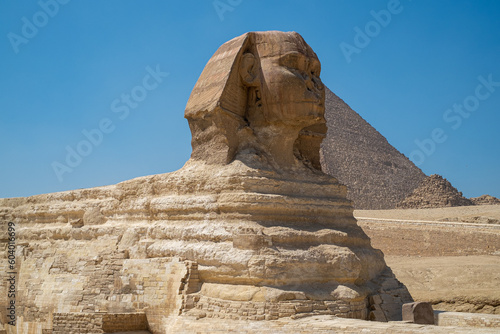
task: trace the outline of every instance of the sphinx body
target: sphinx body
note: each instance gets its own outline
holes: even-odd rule
[[[160,332],[168,328],[164,319],[182,314],[202,316],[247,318],[258,320],[305,314],[333,314],[346,317],[394,320],[399,317],[402,303],[411,301],[411,296],[386,265],[381,251],[372,248],[369,239],[356,223],[351,202],[346,199],[346,187],[321,171],[319,148],[327,130],[324,114],[324,87],[319,77],[321,68],[316,55],[298,33],[272,32],[247,33],[222,45],[208,62],[192,92],[185,112],[192,134],[192,156],[183,168],[173,173],[138,178],[111,186],[21,198],[0,200],[0,216],[18,225],[19,278],[25,289],[18,295],[24,307],[20,320],[26,328],[50,327],[51,314],[65,312],[146,312],[151,331]],[[106,272],[105,278],[96,274],[100,269]],[[66,294],[58,295],[54,291],[64,290]]]

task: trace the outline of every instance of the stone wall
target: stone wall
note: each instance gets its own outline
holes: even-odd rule
[[[299,318],[303,316],[320,315],[335,315],[339,317],[363,319],[367,319],[367,300],[351,301],[352,302],[337,300],[333,301],[291,300],[268,303],[264,302],[230,301],[202,296],[196,304],[195,312],[188,312],[188,314],[195,314],[199,317],[217,318],[239,320],[274,320],[285,317]]]
[[[124,313],[116,314],[110,313],[102,314],[102,328],[104,333],[123,332],[127,331],[148,330],[148,325],[147,319],[145,313]]]
[[[53,313],[53,321],[52,334],[93,334],[121,332],[141,330],[147,330],[148,326],[145,313],[123,313],[119,314],[99,313]]]
[[[384,276],[373,282],[375,286],[379,286],[377,293],[370,296],[368,302],[369,307],[368,320],[384,322],[390,321],[395,319],[402,320],[402,304],[413,302],[413,299],[404,285],[393,277],[391,269],[387,269]]]
[[[500,251],[500,225],[491,225],[448,223],[407,222],[394,220],[390,221],[379,219],[358,219],[358,223],[371,239],[373,247],[382,250],[385,255],[406,256],[449,256],[482,255],[493,254]]]
[[[52,329],[53,314],[93,314],[97,312],[122,313],[144,312],[152,329],[158,332],[164,331],[164,318],[173,315],[177,315],[182,305],[183,280],[187,271],[187,264],[177,258],[140,258],[130,259],[127,251],[116,249],[122,233],[110,234],[94,238],[92,241],[82,240],[58,240],[52,241],[31,239],[17,245],[17,260],[19,265],[16,300],[17,330],[23,333],[39,333],[44,329]],[[0,309],[1,322],[6,323],[6,314],[4,308]],[[1,295],[3,299],[7,296],[2,276]],[[7,261],[1,260],[0,269],[5,274]]]
[[[102,329],[103,324],[102,320],[102,315],[97,314],[93,313],[53,313],[53,323],[52,334],[82,334],[86,333],[91,334],[96,334],[105,333]]]

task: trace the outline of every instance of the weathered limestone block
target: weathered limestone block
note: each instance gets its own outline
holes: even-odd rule
[[[145,313],[65,313],[54,313],[53,318],[53,327],[51,333],[54,334],[89,334],[112,333],[148,330],[148,325]]]
[[[82,219],[84,225],[97,225],[105,223],[106,219],[104,215],[102,214],[101,209],[97,206],[87,209],[85,212]]]
[[[368,283],[373,293],[369,298],[369,309],[368,318],[371,320],[384,322],[394,320],[402,320],[402,304],[413,302],[412,298],[405,286],[395,278],[390,268],[386,268],[379,276]]]
[[[434,325],[435,322],[433,309],[430,303],[422,302],[414,302],[412,303],[408,303],[403,305],[402,310],[403,321],[407,321],[418,324],[429,324]]]
[[[244,249],[249,249],[258,250],[263,247],[268,246],[268,247],[272,246],[272,239],[270,236],[251,234],[242,234],[233,236],[233,248]]]

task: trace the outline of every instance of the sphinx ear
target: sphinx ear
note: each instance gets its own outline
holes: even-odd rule
[[[250,86],[256,86],[260,85],[259,69],[259,65],[258,61],[255,56],[251,53],[244,53],[240,62],[239,73],[242,80],[245,85]]]

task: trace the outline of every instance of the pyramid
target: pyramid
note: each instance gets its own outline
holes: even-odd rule
[[[348,187],[348,198],[354,201],[355,209],[392,209],[416,188],[426,176],[422,171],[388,142],[386,138],[382,135],[334,93],[326,88],[325,107],[325,117],[327,121],[328,131],[321,147],[321,163],[323,171],[335,177]]]
[[[413,208],[433,208],[444,207],[465,206],[474,205],[472,201],[464,197],[462,193],[452,186],[450,182],[441,176],[436,174],[433,174],[425,179],[408,197],[398,204],[398,208],[406,209]]]
[[[490,195],[485,194],[478,197],[470,198],[470,199],[474,204],[475,205],[496,205],[500,204],[500,199],[497,198]]]

